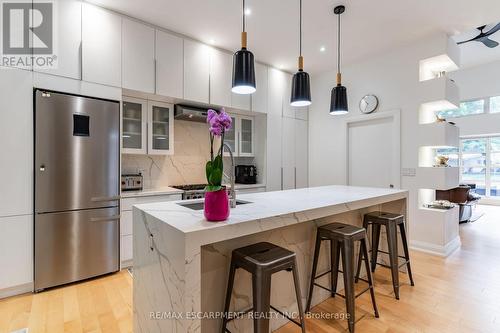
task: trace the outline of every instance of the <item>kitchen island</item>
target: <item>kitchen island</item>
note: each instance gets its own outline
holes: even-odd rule
[[[340,222],[361,226],[363,214],[379,210],[407,215],[407,191],[401,190],[344,186],[325,186],[311,188],[240,195],[237,199],[242,202],[232,211],[227,222],[210,223],[204,219],[199,200],[155,203],[133,206],[134,279],[133,284],[134,332],[148,333],[161,332],[171,333],[197,332],[210,333],[220,331],[221,319],[231,254],[233,249],[265,240],[296,252],[304,303],[310,275],[316,228],[327,223]],[[282,311],[292,312],[297,310],[291,274],[285,271],[273,275],[271,303]],[[248,272],[237,270],[231,307],[231,311],[241,311],[251,306],[251,280]],[[248,317],[231,322],[228,328],[233,332],[252,332],[252,322]],[[328,247],[325,243],[320,259],[319,271],[328,270]],[[311,304],[317,304],[331,296],[327,291],[316,290]],[[273,318],[270,323],[273,330],[288,322],[282,318]],[[324,276],[322,282],[328,286],[328,276]],[[338,290],[343,289],[340,282]]]

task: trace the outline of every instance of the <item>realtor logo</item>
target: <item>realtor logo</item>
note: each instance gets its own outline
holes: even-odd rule
[[[57,58],[55,54],[55,24],[54,9],[55,3],[52,1],[32,1],[1,1],[2,34],[2,57],[0,65],[12,67],[29,67],[33,66],[49,68],[55,68]]]

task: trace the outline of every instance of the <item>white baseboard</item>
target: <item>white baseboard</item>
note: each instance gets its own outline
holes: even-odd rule
[[[28,283],[21,285],[7,288],[3,289],[0,289],[0,299],[1,299],[18,295],[26,293],[31,293],[33,292],[34,284],[32,283]]]
[[[133,265],[133,259],[128,259],[130,260],[125,260],[121,262],[121,269],[125,269],[129,267],[132,267]]]
[[[413,250],[423,252],[442,257],[447,257],[451,254],[461,246],[461,241],[458,235],[456,238],[444,246],[434,244],[420,241],[410,241],[410,248]]]

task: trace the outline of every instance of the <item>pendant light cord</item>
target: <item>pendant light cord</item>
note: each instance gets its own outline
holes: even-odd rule
[[[302,0],[299,0],[299,56],[302,56]]]
[[[341,14],[338,14],[338,40],[337,65],[337,73],[340,73],[340,54],[341,40],[340,42],[341,34]]]
[[[242,29],[243,27],[242,31],[245,32],[246,25],[246,21],[245,16],[246,16],[245,11],[246,6],[245,5],[245,0],[242,0],[243,6],[243,11],[242,9],[243,15],[243,25]]]

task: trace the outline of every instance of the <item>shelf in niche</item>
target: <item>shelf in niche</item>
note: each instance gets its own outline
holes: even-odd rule
[[[142,122],[142,119],[135,118],[123,117],[124,122],[125,121],[129,121]]]

